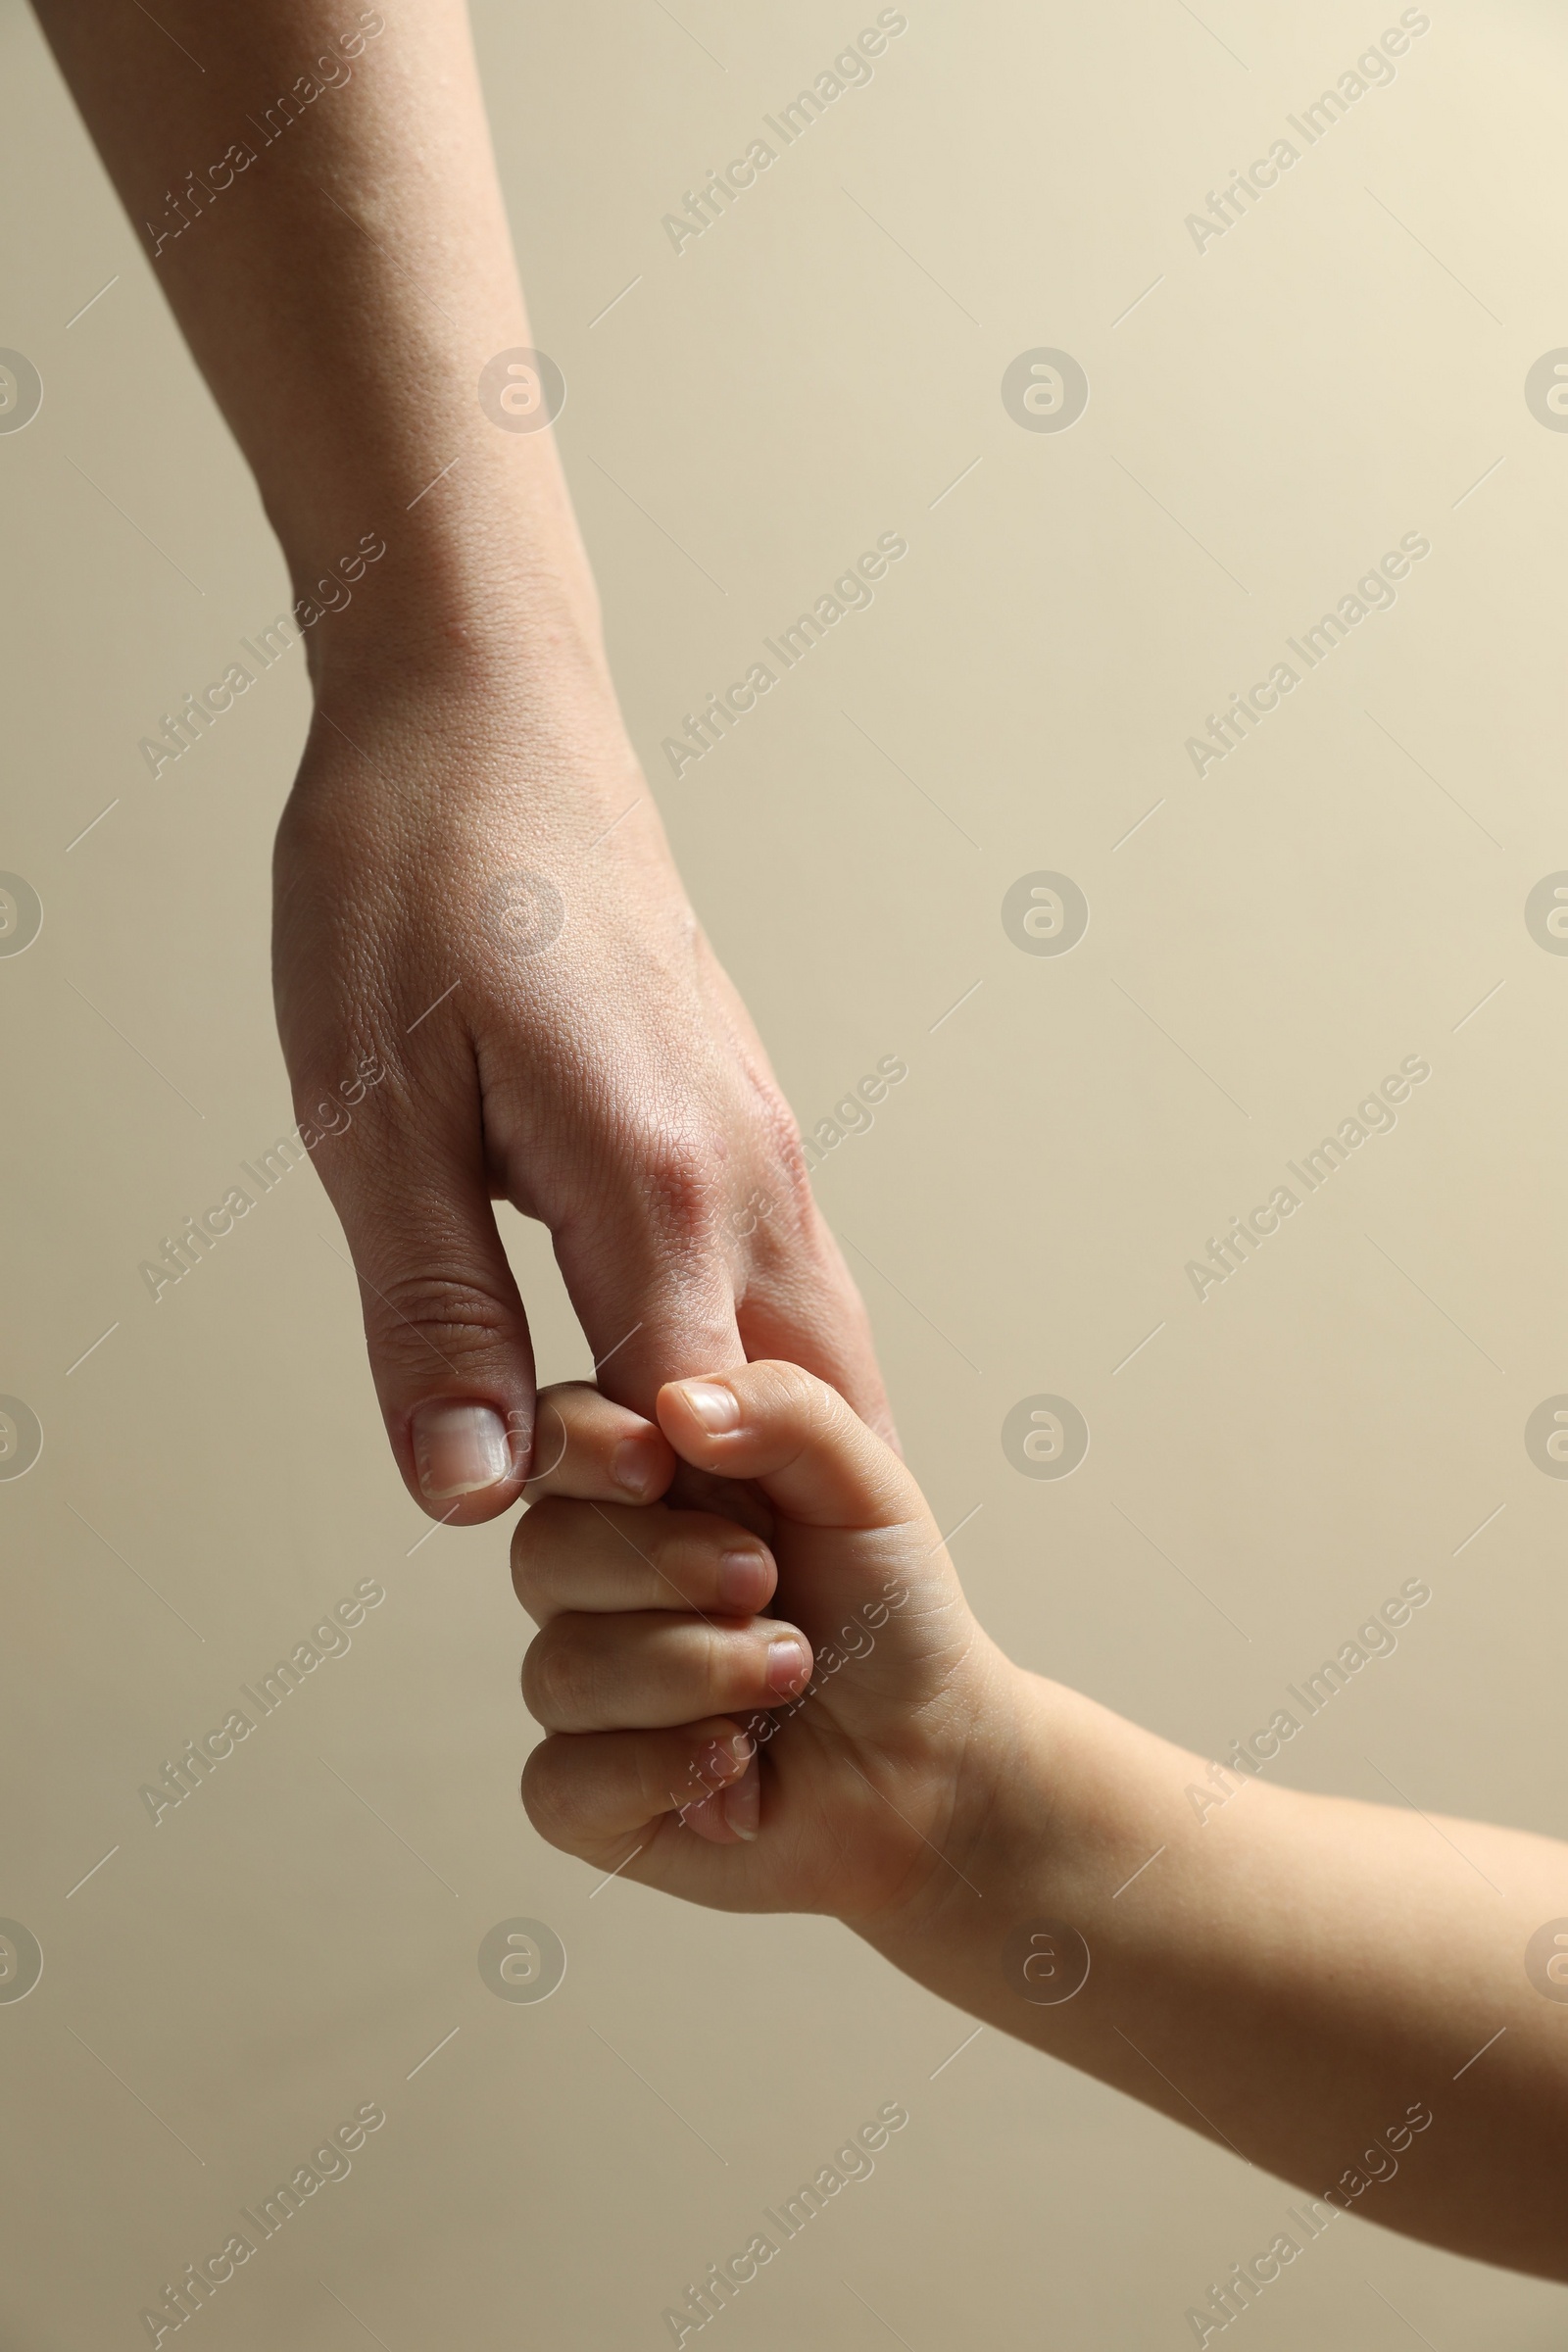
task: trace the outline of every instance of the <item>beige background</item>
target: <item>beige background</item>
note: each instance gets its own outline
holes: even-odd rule
[[[864,1282],[906,1444],[946,1526],[981,1616],[1014,1653],[1210,1754],[1254,1726],[1405,1577],[1429,1580],[1433,1604],[1286,1754],[1282,1778],[1568,1833],[1560,1755],[1564,1488],[1526,1457],[1526,1415],[1568,1384],[1561,1061],[1568,967],[1526,934],[1526,892],[1568,859],[1561,764],[1567,443],[1526,411],[1525,370],[1568,336],[1568,233],[1557,198],[1568,35],[1545,5],[1434,5],[1430,33],[1234,230],[1199,255],[1183,220],[1397,17],[1393,7],[1160,1],[908,9],[908,32],[715,228],[676,257],[660,220],[875,13],[640,0],[545,12],[479,0],[476,31],[538,338],[569,380],[561,437],[605,596],[625,708],[700,908],[809,1125],[885,1054],[910,1076],[816,1178]],[[1282,2227],[1283,2185],[991,2031],[942,2068],[970,2026],[826,1923],[712,1917],[591,1874],[538,1844],[514,1797],[527,1741],[503,1528],[429,1537],[387,1463],[339,1237],[313,1172],[300,1169],[156,1308],[136,1265],[290,1122],[267,971],[268,846],[307,718],[297,651],[156,784],[136,742],[285,601],[277,549],[28,18],[5,6],[0,177],[14,233],[0,334],[43,371],[43,412],[0,449],[9,520],[7,804],[0,857],[43,897],[42,936],[1,968],[7,1194],[0,1384],[42,1417],[43,1457],[0,1495],[6,1546],[1,1907],[42,1941],[43,1982],[1,2015],[6,2352],[143,2342],[137,2314],[365,2099],[388,2124],[201,2318],[215,2348],[654,2347],[663,2308],[890,2097],[911,2126],[717,2324],[733,2348],[1182,2344],[1185,2308]],[[1343,2221],[1247,2317],[1252,2349],[1560,2344],[1561,2295]],[[884,529],[911,550],[860,612],[678,784],[659,742]],[[1182,1266],[1407,1054],[1433,1078],[1239,1278],[1198,1302]],[[155,1830],[136,1790],[365,1576],[389,1593],[340,1657]],[[1183,739],[1409,530],[1432,556],[1239,753],[1197,779]],[[553,1924],[570,1970],[547,2004],[504,2005],[475,1970],[483,1933],[517,1913]],[[1094,1442],[1064,1484],[1018,1477],[999,1445],[1007,1408],[1041,1390],[1077,1401]],[[1075,877],[1093,921],[1066,958],[1020,955],[999,921],[1007,886],[1038,867]],[[998,392],[1007,363],[1042,344],[1081,360],[1093,399],[1070,433],[1018,430]],[[542,1235],[505,1212],[549,1378],[587,1368]]]

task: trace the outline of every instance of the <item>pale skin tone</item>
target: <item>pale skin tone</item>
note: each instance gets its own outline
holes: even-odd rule
[[[165,293],[255,475],[299,596],[328,610],[304,631],[317,712],[275,847],[274,987],[298,1116],[318,1124],[367,1053],[388,1071],[314,1153],[358,1270],[372,1373],[393,1452],[412,1494],[434,1516],[470,1525],[514,1503],[530,1461],[535,1381],[526,1315],[491,1209],[499,1198],[546,1225],[606,1392],[646,1413],[663,1380],[773,1352],[812,1365],[885,1427],[888,1411],[861,1303],[807,1183],[795,1126],[751,1022],[693,914],[615,703],[589,568],[550,430],[504,430],[479,404],[479,375],[496,355],[531,345],[461,0],[425,0],[377,15],[347,0],[162,0],[156,9],[39,0],[39,18]],[[533,948],[540,895],[515,875],[543,875],[560,902],[560,936]],[[386,548],[345,597],[341,570],[368,535]],[[270,133],[268,115],[304,77],[318,91]]]
[[[535,1389],[526,1319],[490,1208],[501,1198],[547,1224],[607,1393],[557,1392],[547,1447],[514,1548],[519,1592],[541,1624],[526,1686],[549,1735],[529,1760],[526,1800],[542,1834],[594,1865],[721,1908],[831,1912],[942,1995],[1214,2135],[1316,2195],[1417,2101],[1434,2121],[1355,2210],[1466,2253],[1563,2278],[1568,2007],[1540,1997],[1521,1966],[1527,1937],[1568,1907],[1568,1857],[1546,1840],[1468,1823],[1441,1825],[1499,1891],[1494,1894],[1419,1817],[1253,1786],[1200,1825],[1183,1791],[1203,1763],[1004,1659],[973,1621],[920,1496],[891,1451],[808,1374],[745,1357],[790,1356],[885,1428],[887,1410],[859,1300],[806,1187],[793,1126],[754,1030],[693,917],[615,705],[593,586],[550,432],[505,432],[478,406],[478,375],[495,354],[531,344],[458,0],[422,0],[345,59],[361,12],[313,0],[161,0],[157,11],[39,0],[41,22],[176,317],[256,477],[299,596],[316,595],[370,534],[387,552],[305,635],[317,714],[278,837],[274,988],[298,1115],[310,1120],[370,1052],[389,1073],[316,1156],[359,1272],[371,1367],[396,1462],[424,1508],[467,1525],[514,1503],[530,1465]],[[1089,1982],[1059,2007],[1030,2007],[1007,1978],[1006,1935],[1041,1918],[1070,1922],[1094,1954]],[[787,1716],[767,1671],[790,1628],[820,1649],[850,1622],[858,1650]],[[565,915],[549,951],[523,955],[505,877],[544,873]],[[736,1430],[705,1433],[672,1382],[703,1372],[728,1382],[743,1410]],[[272,138],[256,122],[323,56],[319,92]],[[731,1745],[769,1704],[780,1727],[754,1760]],[[752,1585],[720,1583],[724,1549],[753,1553]],[[669,1483],[711,1507],[674,1517]]]
[[[1452,2251],[1568,2281],[1568,2004],[1544,1997],[1525,1974],[1525,1946],[1542,1924],[1568,1915],[1568,1847],[1523,1832],[1308,1794],[1255,1781],[1200,1820],[1186,1788],[1207,1781],[1207,1763],[1004,1657],[972,1616],[924,1499],[905,1464],[833,1391],[793,1364],[759,1362],[662,1390],[651,1425],[581,1386],[547,1393],[556,1458],[513,1539],[514,1585],[540,1629],[523,1665],[524,1698],[548,1734],[529,1756],[522,1796],[539,1834],[595,1868],[719,1909],[831,1914],[943,1998],[1134,2095],[1305,2191]],[[1048,1920],[1075,1929],[1092,1957],[1082,1988],[1055,2006],[1030,2003],[1012,1937]],[[662,1499],[680,1463],[731,1482],[736,1517],[676,1509]],[[631,1506],[612,1467],[641,1463],[648,1501]]]

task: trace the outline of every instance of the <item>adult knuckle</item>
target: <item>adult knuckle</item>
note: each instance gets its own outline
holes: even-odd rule
[[[807,1162],[795,1115],[783,1097],[770,1087],[762,1086],[757,1090],[757,1106],[764,1147],[775,1165],[776,1180],[790,1199],[800,1203],[814,1203]]]
[[[700,1247],[710,1238],[714,1224],[717,1188],[717,1161],[710,1150],[691,1138],[663,1133],[646,1143],[635,1163],[635,1178],[650,1220],[662,1241],[684,1250]]]
[[[486,1350],[507,1335],[512,1318],[506,1304],[468,1276],[439,1272],[391,1275],[369,1295],[370,1312],[378,1320],[384,1345],[393,1352],[425,1355],[431,1346],[447,1356]]]

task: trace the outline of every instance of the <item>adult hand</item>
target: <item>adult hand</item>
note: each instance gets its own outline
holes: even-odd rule
[[[360,1054],[375,1054],[387,1073],[313,1156],[342,1221],[361,1286],[371,1367],[394,1453],[411,1491],[432,1515],[470,1525],[514,1501],[529,1465],[535,1381],[527,1321],[490,1204],[503,1198],[547,1226],[606,1395],[647,1415],[662,1382],[763,1355],[796,1359],[840,1390],[868,1420],[890,1426],[862,1304],[808,1188],[792,1119],[745,1009],[697,924],[670,859],[658,814],[592,662],[581,665],[568,696],[455,659],[433,678],[319,680],[318,717],[277,843],[274,966],[279,1025],[301,1120],[317,1124]]]
[[[363,1295],[373,1372],[394,1448],[410,1488],[433,1514],[469,1524],[510,1503],[528,1465],[534,1380],[525,1315],[494,1225],[494,1198],[547,1224],[607,1393],[647,1411],[662,1381],[760,1353],[794,1356],[886,1418],[862,1310],[806,1186],[792,1122],[747,1017],[697,928],[619,721],[602,644],[598,604],[547,417],[503,410],[486,389],[497,366],[532,353],[462,0],[345,21],[335,0],[253,0],[239,16],[203,0],[107,12],[37,0],[43,23],[163,287],[252,467],[294,581],[282,638],[306,637],[317,715],[276,847],[275,998],[300,1118],[325,1134],[312,1155],[343,1220]],[[338,1106],[370,1053],[388,1071],[342,1118]],[[172,69],[172,43],[202,71]]]

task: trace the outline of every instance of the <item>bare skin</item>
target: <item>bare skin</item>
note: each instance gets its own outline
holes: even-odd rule
[[[785,1353],[822,1372],[885,1427],[888,1415],[863,1308],[807,1184],[795,1127],[750,1019],[696,922],[619,715],[602,641],[598,603],[550,429],[514,430],[480,402],[480,374],[497,356],[531,347],[461,0],[424,0],[387,20],[347,0],[168,0],[157,9],[39,0],[38,16],[179,323],[252,468],[289,564],[316,695],[315,720],[276,842],[273,985],[298,1116],[318,1129],[366,1054],[386,1072],[314,1153],[359,1273],[371,1368],[394,1453],[412,1494],[435,1516],[472,1524],[515,1501],[530,1461],[535,1383],[528,1326],[490,1205],[501,1198],[546,1225],[607,1392],[647,1413],[662,1381],[751,1354]]]
[[[514,1587],[540,1629],[524,1664],[524,1696],[548,1735],[528,1757],[523,1799],[540,1835],[594,1866],[715,1908],[829,1913],[941,1996],[1166,2113],[1320,2199],[1463,2254],[1568,2281],[1568,2005],[1526,1972],[1526,1947],[1547,1922],[1568,1921],[1568,1847],[1526,1833],[1250,1784],[1212,1812],[1190,1801],[1206,1763],[1003,1657],[972,1616],[923,1498],[906,1466],[831,1390],[792,1364],[760,1362],[662,1390],[654,1428],[583,1388],[548,1392],[560,1458],[513,1540]],[[629,1445],[654,1494],[686,1463],[762,1500],[738,1519],[625,1502],[609,1465]]]

